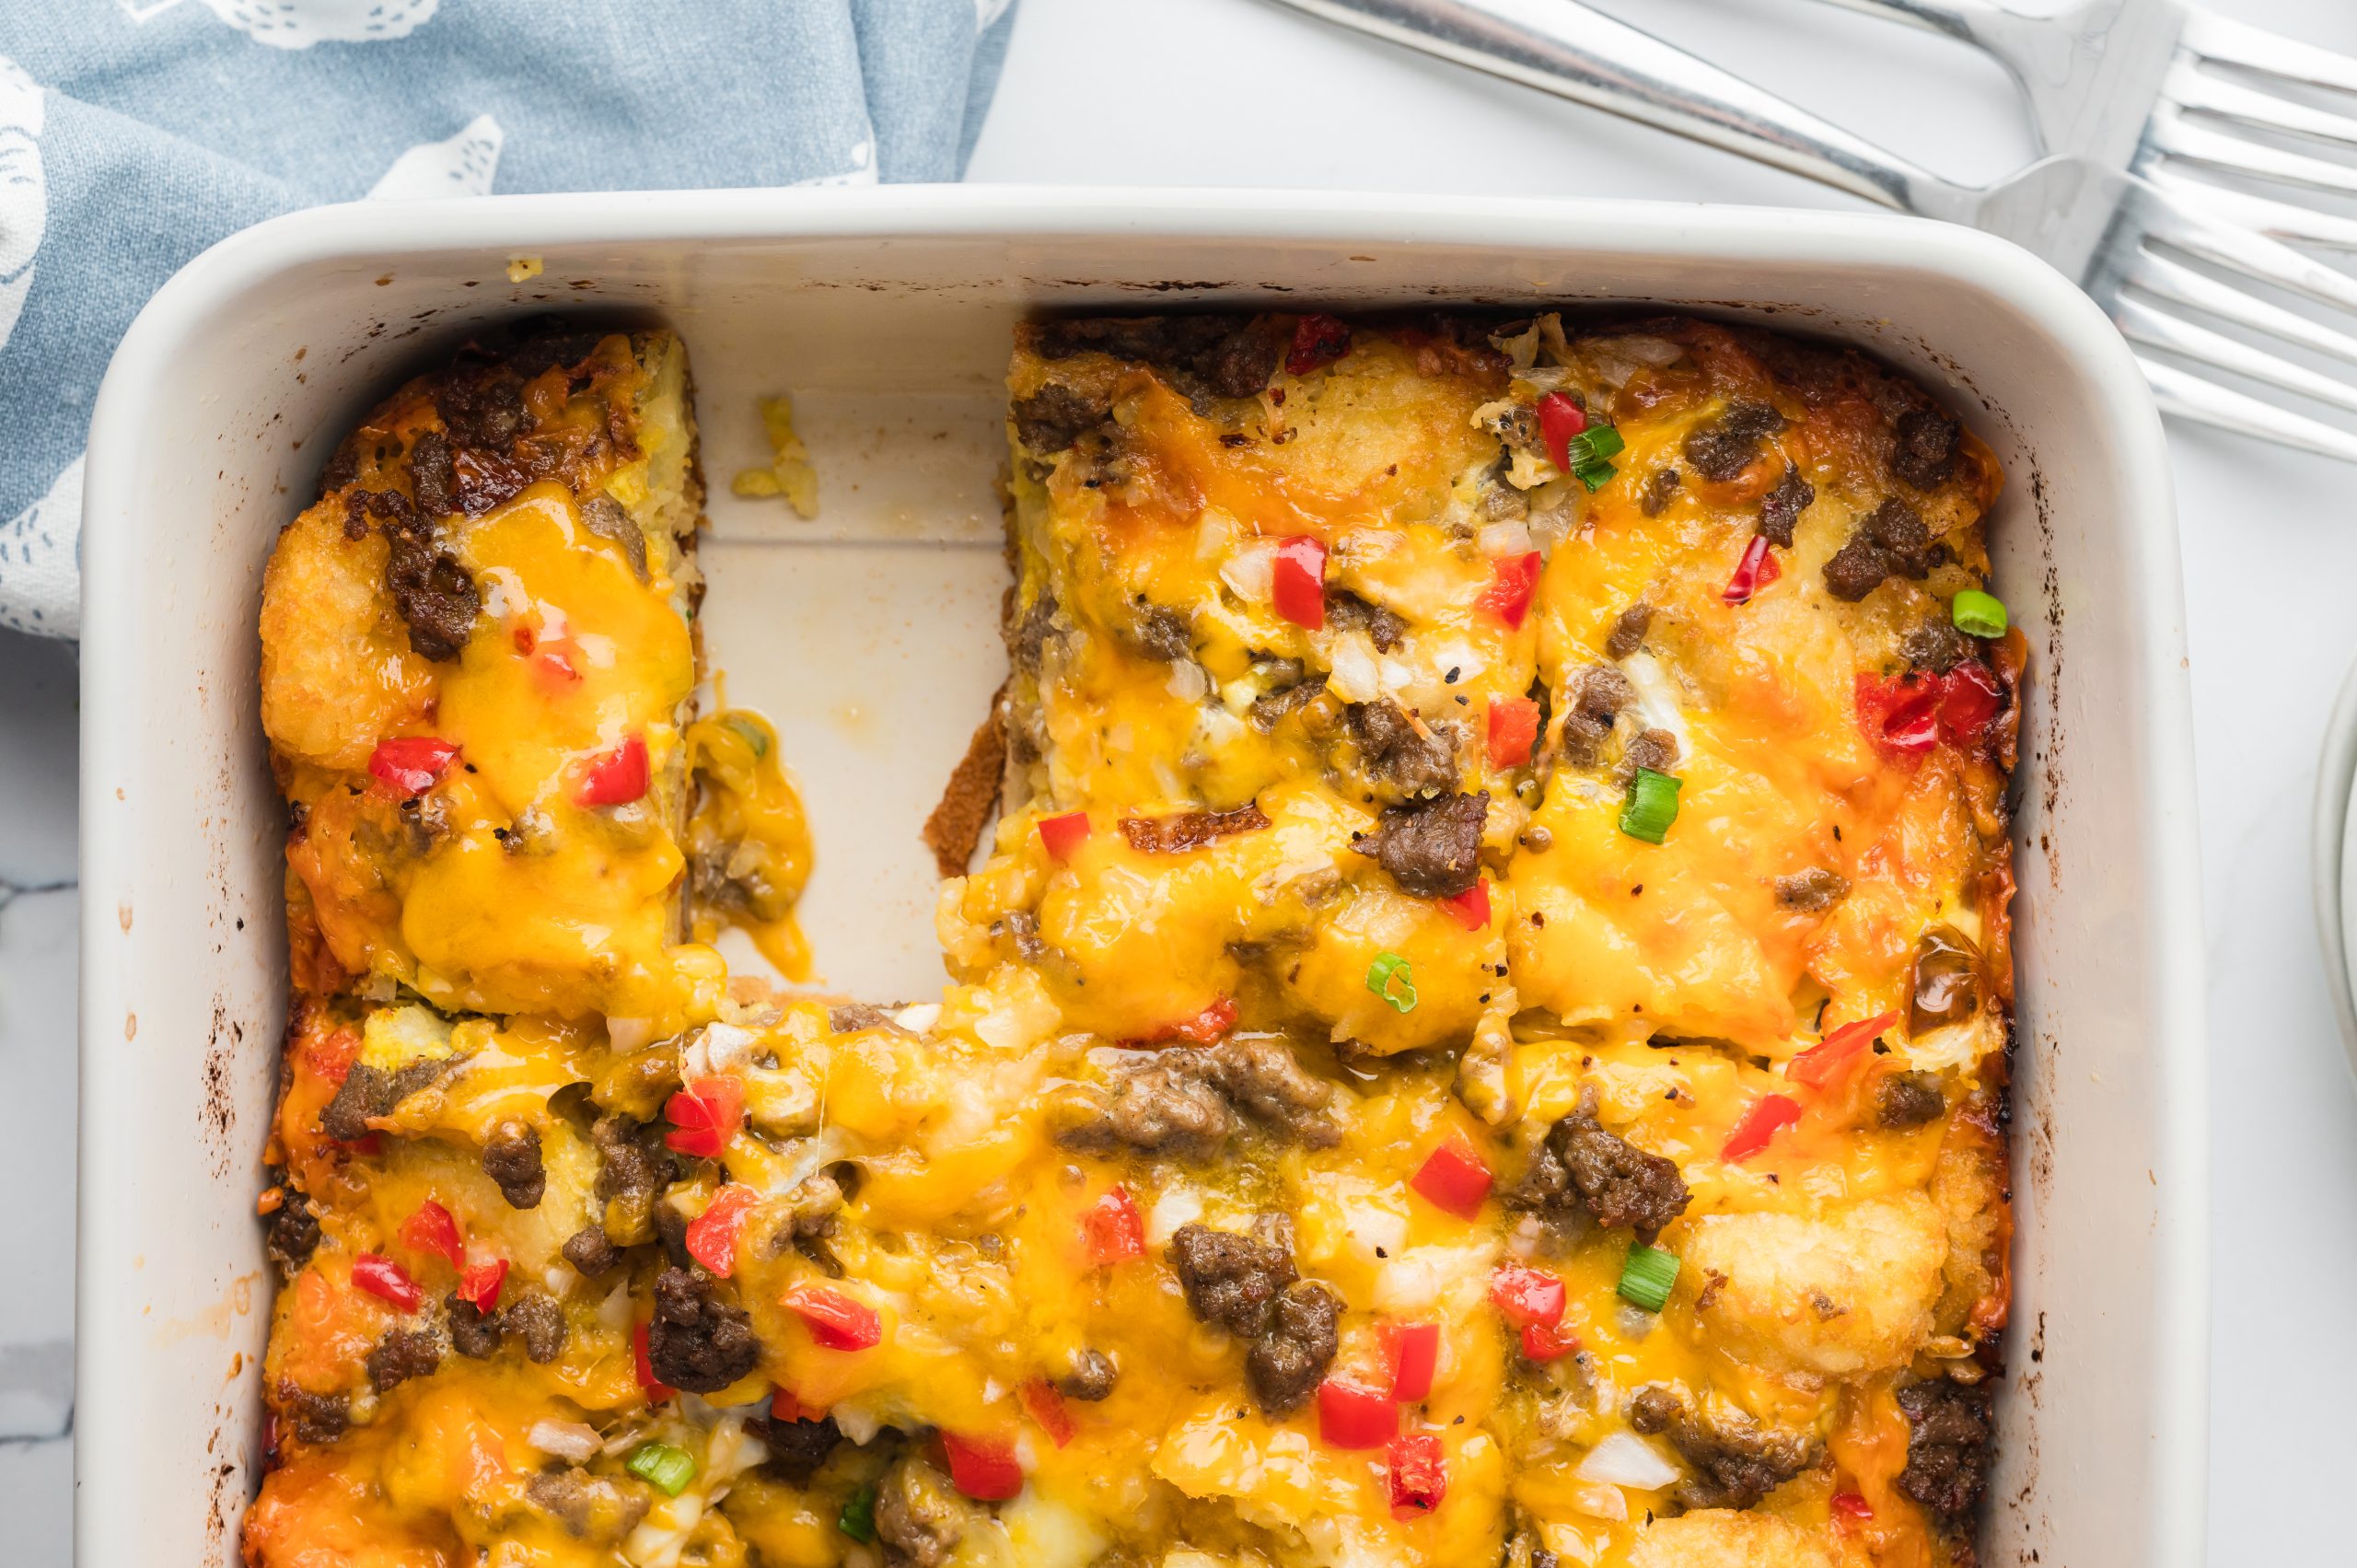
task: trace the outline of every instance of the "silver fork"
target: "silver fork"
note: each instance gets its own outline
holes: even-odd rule
[[[2257,84],[2293,85],[2357,94],[2357,60],[2171,0],[2078,0],[2059,9],[2032,14],[2012,0],[1825,0],[1842,8],[1897,19],[1973,44],[2006,65],[2026,102],[2041,152],[2079,154],[2100,163],[2130,166],[2154,181],[2212,205],[2221,215],[2278,238],[2357,251],[2357,221],[2186,178],[2187,168],[2343,194],[2357,194],[2357,168],[2263,145],[2235,132],[2266,131],[2357,152],[2357,118],[2320,110]]]
[[[2234,377],[2357,415],[2357,389],[2217,330],[2204,316],[2357,365],[2357,336],[2319,324],[2244,285],[2270,285],[2357,318],[2357,280],[2250,228],[2223,219],[2205,202],[2129,169],[2122,161],[2070,153],[2050,156],[1985,189],[1958,185],[1879,148],[1773,94],[1575,0],[1275,0],[1329,21],[1760,160],[1900,211],[1970,225],[2024,245],[2080,283],[2130,338],[2163,410],[2215,426],[2357,463],[2357,435],[2223,382]],[[2238,278],[2229,285],[2177,258],[2181,255]],[[2158,351],[2201,367],[2199,374],[2154,356]],[[1955,6],[1910,3],[1915,12],[1954,11]]]

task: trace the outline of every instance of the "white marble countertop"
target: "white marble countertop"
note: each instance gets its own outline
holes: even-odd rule
[[[2318,1331],[2269,1327],[2281,1313],[2357,1299],[2357,1098],[2334,1029],[2308,896],[2308,812],[2320,728],[2357,641],[2344,585],[2357,580],[2356,470],[2173,428],[2189,598],[2210,969],[2212,1100],[2212,1542],[2217,1562],[2320,1562],[2346,1555],[2341,1475],[2351,1448],[2342,1411],[2357,1405],[2357,1358],[2317,1354]],[[1814,186],[1578,109],[1343,35],[1249,0],[1023,0],[1014,46],[970,177],[979,180],[1268,186],[1635,196],[1835,207],[1845,201]],[[2,1556],[15,1564],[64,1564],[70,1542],[72,1212],[59,1174],[72,1169],[75,663],[72,649],[0,633],[0,1190],[21,1195],[0,1213],[14,1278],[0,1298],[0,1516],[13,1521]],[[2026,158],[2027,140],[1995,68],[1942,41],[1793,0],[1606,0],[1946,173],[1986,179]],[[2343,0],[2240,0],[2235,15],[2357,55],[2357,9]]]

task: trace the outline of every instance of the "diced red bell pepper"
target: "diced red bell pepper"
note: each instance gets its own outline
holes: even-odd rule
[[[1520,1329],[1520,1348],[1523,1358],[1535,1362],[1550,1361],[1570,1353],[1579,1347],[1575,1337],[1563,1333],[1560,1327],[1533,1323]]]
[[[1560,391],[1549,391],[1538,400],[1536,412],[1542,441],[1552,462],[1558,470],[1569,472],[1571,468],[1568,448],[1570,439],[1585,432],[1588,422],[1585,413],[1573,396]]]
[[[1967,660],[1953,667],[1943,679],[1939,714],[1942,736],[1952,744],[1966,749],[1976,744],[2003,706],[2004,697],[1992,673],[1980,660]]]
[[[547,686],[558,690],[583,680],[578,659],[579,648],[568,641],[542,644],[535,661],[535,669]]]
[[[1453,1132],[1429,1155],[1411,1182],[1411,1187],[1443,1210],[1469,1219],[1477,1214],[1494,1182],[1493,1174],[1462,1136]]]
[[[356,1286],[383,1300],[404,1313],[415,1313],[424,1301],[424,1294],[410,1274],[397,1262],[388,1257],[372,1253],[363,1253],[354,1258],[350,1276]]]
[[[1737,1121],[1722,1148],[1722,1158],[1734,1163],[1742,1161],[1764,1150],[1776,1132],[1797,1122],[1804,1112],[1799,1103],[1783,1095],[1769,1094],[1753,1103]]]
[[[1829,1500],[1829,1508],[1834,1515],[1856,1521],[1873,1517],[1873,1508],[1864,1496],[1854,1492],[1840,1492],[1833,1494]]]
[[[774,1390],[770,1406],[770,1414],[773,1421],[784,1423],[820,1420],[826,1415],[826,1408],[805,1405],[792,1390],[782,1387]]]
[[[649,1402],[660,1404],[673,1398],[677,1390],[660,1381],[652,1368],[648,1347],[649,1325],[643,1321],[636,1324],[633,1330],[633,1342],[636,1379]]]
[[[428,1200],[401,1223],[398,1233],[402,1244],[415,1251],[436,1253],[447,1259],[454,1268],[463,1268],[465,1264],[464,1248],[457,1223],[447,1209],[435,1201]]]
[[[873,1308],[831,1287],[800,1284],[787,1290],[781,1303],[801,1318],[816,1344],[822,1348],[848,1352],[865,1351],[881,1342],[881,1318]]]
[[[1218,998],[1195,1016],[1173,1025],[1166,1026],[1145,1038],[1147,1043],[1157,1043],[1176,1037],[1202,1044],[1214,1044],[1233,1028],[1239,1015],[1237,1005],[1232,999],[1224,996]]]
[[[1538,703],[1528,698],[1492,698],[1488,704],[1487,751],[1492,768],[1504,771],[1525,765],[1530,761],[1538,736],[1539,714]]]
[[[1023,1490],[1024,1477],[1010,1441],[1003,1438],[968,1437],[946,1431],[941,1436],[953,1484],[964,1494],[978,1501],[1002,1501],[1014,1498]]]
[[[1323,597],[1326,549],[1314,536],[1299,535],[1283,538],[1276,547],[1271,583],[1272,606],[1283,618],[1310,630],[1321,629],[1325,622]]]
[[[1109,1266],[1144,1254],[1144,1223],[1140,1211],[1125,1188],[1116,1185],[1081,1214],[1088,1259],[1094,1266]]]
[[[2004,705],[2005,694],[1986,664],[1968,659],[1941,676],[1912,674],[1889,681],[1867,671],[1857,675],[1855,699],[1862,729],[1892,751],[1920,757],[1943,740],[1968,750],[1979,742]]]
[[[1062,1394],[1051,1383],[1043,1379],[1033,1379],[1021,1386],[1019,1396],[1026,1410],[1059,1449],[1067,1446],[1075,1433],[1075,1428]]]
[[[1067,862],[1090,832],[1090,822],[1086,811],[1074,811],[1039,819],[1036,826],[1043,847],[1051,858],[1060,863]]]
[[[749,1212],[758,1201],[759,1193],[750,1186],[734,1183],[722,1186],[701,1214],[688,1225],[683,1240],[690,1254],[715,1277],[728,1278],[733,1272],[737,1247]]]
[[[1493,580],[1476,601],[1476,608],[1493,616],[1511,630],[1522,627],[1533,599],[1542,561],[1540,552],[1531,552],[1522,555],[1500,558],[1493,564]]]
[[[740,1128],[745,1097],[744,1084],[737,1077],[722,1074],[695,1079],[668,1100],[664,1112],[676,1130],[665,1135],[668,1147],[696,1157],[716,1157]]]
[[[1921,757],[1937,745],[1940,691],[1936,679],[1910,676],[1888,681],[1870,672],[1861,672],[1856,679],[1854,699],[1862,730],[1884,748],[1903,756]]]
[[[1312,314],[1298,319],[1285,362],[1285,372],[1297,377],[1308,374],[1343,356],[1352,345],[1352,331],[1348,324],[1332,315]]]
[[[459,1298],[470,1304],[481,1313],[487,1315],[495,1309],[510,1265],[507,1260],[502,1258],[469,1266],[462,1272],[455,1294]]]
[[[1419,1403],[1429,1396],[1436,1370],[1440,1334],[1439,1326],[1434,1322],[1395,1326],[1390,1331],[1394,1372],[1392,1397],[1398,1402]]]
[[[1517,1264],[1504,1264],[1493,1272],[1489,1295],[1507,1322],[1517,1329],[1537,1325],[1550,1328],[1560,1322],[1567,1305],[1567,1293],[1563,1282],[1556,1275]]]
[[[650,785],[650,764],[644,737],[633,734],[614,749],[593,759],[583,771],[575,797],[577,804],[586,807],[610,807],[633,803],[645,796]]]
[[[582,679],[578,666],[581,648],[569,638],[541,638],[534,626],[519,622],[513,630],[512,640],[518,653],[533,660],[534,672],[551,688],[560,688]]]
[[[1318,1385],[1318,1397],[1320,1441],[1329,1447],[1349,1450],[1381,1447],[1398,1433],[1397,1408],[1387,1392],[1330,1377]]]
[[[1492,920],[1488,881],[1480,880],[1464,893],[1434,900],[1436,904],[1469,931],[1478,932],[1487,927]]]
[[[1896,1011],[1840,1026],[1815,1046],[1796,1055],[1785,1065],[1785,1074],[1790,1080],[1823,1089],[1840,1079],[1864,1055],[1866,1049],[1878,1035],[1897,1023],[1898,1016]]]
[[[1493,1185],[1494,1175],[1462,1136],[1452,1132],[1428,1156],[1409,1183],[1413,1190],[1442,1210],[1469,1220],[1477,1214]]]
[[[1723,594],[1724,600],[1730,605],[1742,605],[1756,593],[1779,579],[1782,569],[1765,536],[1755,534],[1748,542]]]
[[[381,740],[372,752],[367,766],[370,773],[399,797],[417,797],[432,788],[459,754],[458,745],[432,737],[401,737]]]
[[[1395,1519],[1409,1520],[1430,1515],[1440,1504],[1446,1493],[1445,1455],[1438,1436],[1417,1432],[1398,1436],[1387,1445],[1387,1453],[1391,1509]]]

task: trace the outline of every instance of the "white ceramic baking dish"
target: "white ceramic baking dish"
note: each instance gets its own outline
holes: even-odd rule
[[[267,223],[208,251],[160,293],[130,331],[104,383],[89,447],[84,552],[83,932],[77,1558],[89,1568],[232,1562],[237,1520],[254,1485],[269,1277],[252,1210],[284,1020],[279,809],[257,724],[255,616],[261,571],[277,528],[309,497],[332,440],[375,397],[480,322],[544,306],[653,315],[678,326],[691,347],[714,499],[705,623],[731,699],[769,710],[807,786],[822,850],[806,911],[822,971],[868,996],[924,994],[940,978],[928,914],[933,874],[915,830],[996,681],[998,386],[1015,319],[1033,308],[1647,300],[1853,341],[1943,388],[2002,456],[2011,481],[1991,528],[1998,584],[2037,648],[2021,771],[2015,1303],[1987,1562],[2088,1567],[2195,1563],[2203,1544],[2206,1314],[2201,963],[2178,557],[2161,429],[2129,354],[2089,302],[2028,255],[1973,232],[1906,220],[1631,203],[968,188],[527,198],[325,209]],[[758,455],[757,395],[795,392],[826,498],[815,525],[726,495],[726,474]],[[517,257],[545,271],[511,285]]]

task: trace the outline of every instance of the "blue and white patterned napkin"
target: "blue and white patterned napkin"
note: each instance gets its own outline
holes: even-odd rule
[[[1014,0],[0,0],[0,625],[65,638],[76,634],[82,455],[92,402],[108,359],[140,307],[179,267],[225,235],[277,214],[330,202],[508,192],[950,180],[961,174],[1004,54]]]

